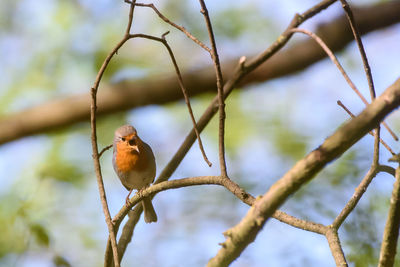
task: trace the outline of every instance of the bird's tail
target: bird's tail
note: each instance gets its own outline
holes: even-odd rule
[[[145,198],[142,200],[142,204],[144,212],[144,219],[146,223],[157,222],[157,215],[152,204],[151,199],[152,198]]]

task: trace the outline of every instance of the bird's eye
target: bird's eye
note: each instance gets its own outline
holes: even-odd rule
[[[134,139],[130,139],[132,140],[129,140],[128,144],[129,142],[129,145],[133,146],[136,145],[136,141]]]
[[[123,137],[120,138],[122,139],[120,140],[125,141],[125,138]]]

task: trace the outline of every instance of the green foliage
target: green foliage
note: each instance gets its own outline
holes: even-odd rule
[[[53,137],[53,145],[50,150],[39,171],[40,178],[50,178],[61,182],[65,182],[73,184],[77,186],[82,184],[83,179],[85,178],[84,173],[80,168],[80,166],[71,162],[65,157],[65,153],[63,148],[67,135],[63,134],[60,134]]]
[[[244,109],[241,103],[242,99],[241,98],[242,93],[238,91],[234,91],[226,101],[226,114],[228,114],[226,121],[226,135],[225,133],[227,153],[236,153],[246,141],[250,139],[255,138],[257,128],[256,127],[259,122]],[[207,129],[214,133],[218,133],[218,119],[216,119],[213,122],[212,129]],[[215,116],[218,118],[218,114]]]
[[[36,242],[40,245],[48,248],[50,240],[48,232],[41,224],[37,223],[33,223],[29,225],[29,229],[32,234],[35,238]]]
[[[114,59],[115,60],[111,61],[103,75],[102,82],[107,82],[124,64],[124,60],[126,65],[126,58],[124,57],[116,57],[118,59],[117,63],[114,57]],[[93,60],[94,66],[92,67],[98,71],[101,67],[104,61],[110,52],[111,48],[113,47],[108,47],[97,51],[94,55],[94,62]],[[121,60],[119,60],[119,58],[121,58]]]
[[[220,38],[223,36],[231,40],[234,39],[241,38],[245,35],[251,36],[250,32],[255,31],[259,31],[268,27],[269,22],[261,14],[259,9],[254,6],[250,4],[250,5],[231,7],[220,11],[215,13],[213,20],[216,35]],[[249,29],[249,24],[251,26]]]
[[[0,199],[0,226],[2,234],[0,236],[0,259],[10,253],[21,253],[25,251],[28,238],[26,228],[25,228],[20,216],[19,216],[14,208],[16,208],[12,201],[17,199],[8,196],[2,196]]]
[[[281,156],[288,157],[294,160],[297,160],[303,157],[306,153],[307,146],[307,142],[308,138],[297,130],[287,125],[283,121],[279,120],[273,120],[270,124],[274,126],[272,134],[271,132],[269,137],[273,137],[271,141],[274,145],[278,152]]]
[[[169,18],[174,18],[174,22],[180,25],[185,25],[185,28],[200,40],[205,40],[207,37],[207,33],[204,29],[203,24],[199,23],[199,21],[203,22],[203,18],[199,11],[200,7],[197,2],[195,6],[190,3],[191,2],[186,1],[174,0],[166,1],[162,9],[163,14]],[[193,7],[197,7],[197,11],[195,8]]]
[[[43,211],[45,208],[43,205],[42,199],[27,197],[26,199],[21,199],[15,192],[15,190],[10,190],[10,192],[1,196],[0,197],[0,226],[2,230],[2,234],[0,236],[0,258],[1,258],[10,253],[20,254],[26,251],[31,246],[36,245],[41,248],[48,248],[50,243],[50,238],[48,230],[42,222],[43,220]],[[38,184],[36,184],[37,180],[31,183],[31,187],[26,194],[30,196],[34,190],[37,193]],[[48,196],[44,196],[45,199]]]
[[[126,119],[126,115],[125,111],[120,113],[102,117],[98,120],[97,127],[98,141],[99,145],[106,146],[112,144],[114,136],[114,131],[119,127],[124,124],[128,123]],[[100,149],[101,151],[101,146]]]
[[[72,266],[65,258],[59,255],[55,255],[53,258],[53,262],[55,266],[60,267],[68,267]]]

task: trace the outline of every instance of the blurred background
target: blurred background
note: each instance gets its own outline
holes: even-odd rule
[[[107,230],[100,203],[91,155],[89,122],[82,122],[42,134],[19,139],[0,146],[0,266],[102,266],[107,237]],[[43,1],[23,0],[1,0],[0,5],[0,119],[52,100],[89,92],[102,61],[124,34],[129,7],[124,1],[99,0]],[[318,146],[349,117],[335,102],[341,99],[356,115],[364,107],[329,60],[325,59],[294,75],[237,89],[227,100],[226,142],[228,171],[232,179],[255,196],[262,194],[303,156]],[[215,186],[202,186],[166,191],[157,195],[153,202],[159,218],[158,223],[149,225],[140,220],[123,260],[123,266],[202,266],[219,250],[219,243],[224,241],[223,232],[238,223],[249,208],[225,189]],[[273,42],[286,27],[296,12],[303,12],[320,1],[297,1],[226,0],[207,2],[214,27],[221,61],[260,52]],[[282,210],[292,215],[329,225],[346,203],[371,164],[373,137],[366,136],[338,160],[331,164],[311,182],[285,203]],[[98,122],[99,148],[111,144],[115,128],[126,123],[134,124],[142,138],[151,145],[155,154],[159,173],[175,152],[191,128],[191,122],[183,100],[162,105],[152,105],[99,117]],[[325,237],[294,228],[271,219],[256,239],[231,266],[335,266]],[[344,251],[351,266],[376,266],[394,178],[386,174],[379,174],[339,232]],[[124,81],[170,75],[174,70],[163,47],[150,41],[134,40],[124,46],[108,68],[100,86],[116,84]],[[400,25],[395,25],[363,36],[364,45],[369,59],[378,95],[398,78],[400,73]],[[160,20],[150,9],[136,8],[132,32],[158,36],[170,29],[168,37],[182,71],[210,65],[211,59],[185,36]],[[172,178],[219,174],[217,122],[215,117],[202,134],[206,152],[214,165],[210,169],[203,160],[196,142]],[[152,2],[171,20],[185,27],[206,44],[207,35],[197,1],[167,0]],[[101,159],[104,181],[111,213],[115,215],[124,204],[127,192],[115,175],[111,163],[112,151],[106,151]],[[336,55],[365,97],[369,98],[368,88],[357,46],[353,42]],[[327,23],[342,13],[341,5],[337,3],[301,26],[313,30],[321,23]],[[198,119],[215,94],[207,93],[191,98],[195,114]],[[394,113],[386,120],[396,133],[400,134],[399,114]],[[397,153],[399,146],[388,134],[386,130],[382,130],[382,136]],[[381,162],[386,164],[390,154],[382,147]],[[368,5],[384,1],[358,1],[350,1],[356,5]],[[305,39],[295,35],[288,46]]]

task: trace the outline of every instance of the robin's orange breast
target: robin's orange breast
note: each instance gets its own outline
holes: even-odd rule
[[[119,142],[116,147],[117,151],[116,156],[115,163],[119,171],[122,172],[127,173],[135,169],[136,164],[139,159],[139,155],[137,153],[133,153],[132,149],[123,142]]]

